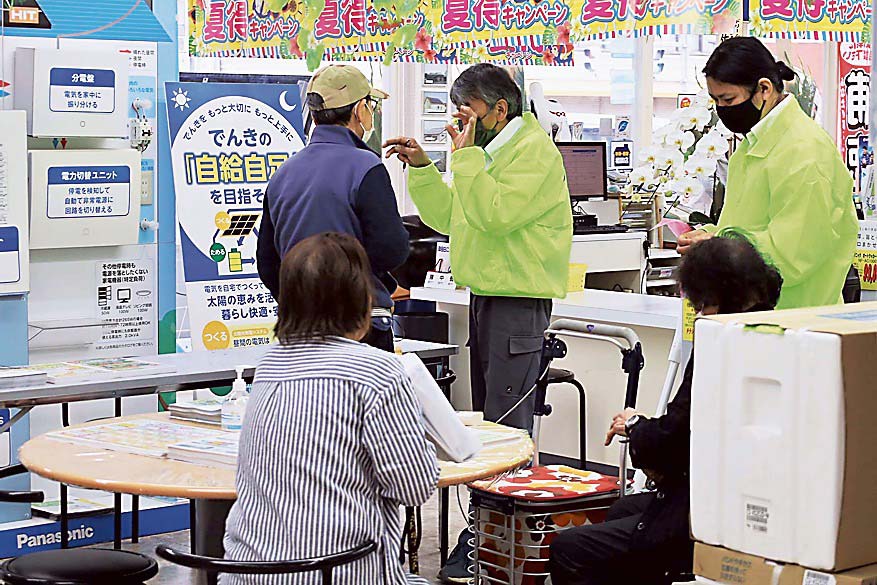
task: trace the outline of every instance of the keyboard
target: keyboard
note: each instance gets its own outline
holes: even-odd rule
[[[625,233],[629,231],[629,226],[621,224],[622,225],[604,225],[586,226],[578,225],[574,226],[574,235],[606,234],[619,233]]]

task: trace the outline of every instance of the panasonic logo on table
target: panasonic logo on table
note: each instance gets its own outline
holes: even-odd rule
[[[21,549],[25,547],[29,548],[57,544],[61,544],[61,531],[47,533],[34,535],[23,533],[16,534],[17,549]],[[80,540],[88,539],[94,537],[94,528],[82,524],[79,528],[68,530],[68,539],[70,543]]]

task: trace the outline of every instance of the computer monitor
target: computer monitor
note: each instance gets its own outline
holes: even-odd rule
[[[561,142],[556,145],[562,155],[566,171],[570,197],[573,202],[596,199],[607,199],[607,148],[605,142]]]

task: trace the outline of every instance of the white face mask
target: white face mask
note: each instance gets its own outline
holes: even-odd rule
[[[360,119],[359,123],[363,131],[362,140],[367,143],[373,136],[375,131],[374,124],[374,110],[371,109],[367,100],[366,102],[366,106],[372,114],[372,126],[370,129],[366,129],[364,125]]]

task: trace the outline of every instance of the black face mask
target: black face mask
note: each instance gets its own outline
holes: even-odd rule
[[[489,144],[491,140],[493,140],[499,132],[496,131],[496,125],[492,128],[489,129],[484,127],[484,124],[479,117],[475,125],[475,146],[479,146],[483,148]]]
[[[482,116],[477,119],[473,138],[475,147],[476,146],[484,148],[500,133],[496,130],[496,124],[494,124],[494,128],[488,129],[484,126]],[[457,120],[457,125],[458,131],[463,132],[464,126],[462,120]],[[489,113],[484,116],[489,115],[490,111],[487,112]]]
[[[766,103],[765,101],[760,109],[754,106],[752,102],[753,93],[750,98],[739,104],[732,106],[717,106],[716,111],[719,118],[730,131],[738,134],[745,135],[749,133],[756,124],[760,121]]]
[[[478,118],[475,129],[474,140],[474,144],[484,149],[499,133],[496,129],[496,125],[495,123],[494,128],[488,129],[484,127],[482,118]]]

